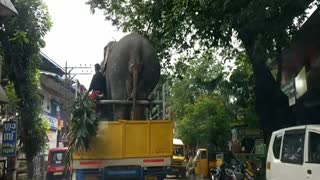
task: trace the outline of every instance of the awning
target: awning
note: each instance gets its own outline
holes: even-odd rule
[[[9,16],[18,14],[17,10],[15,8],[11,2],[10,0],[0,0],[0,16]]]
[[[0,86],[0,104],[4,104],[9,102],[9,100],[3,89],[1,85]]]

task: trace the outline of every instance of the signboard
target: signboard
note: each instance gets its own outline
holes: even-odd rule
[[[49,121],[50,126],[50,130],[56,131],[58,128],[58,119],[54,117],[47,115],[49,114],[43,113],[42,112],[41,116]]]
[[[15,121],[5,121],[3,124],[3,131],[2,148],[2,156],[9,157],[14,157],[16,154],[17,133],[17,122]]]
[[[289,106],[291,106],[295,104],[296,102],[296,96],[295,81],[294,79],[290,80],[286,83],[286,84],[282,86],[281,90],[288,96],[289,102]]]
[[[47,144],[49,145],[49,149],[52,148],[56,148],[57,146],[57,132],[51,131],[47,131],[47,136],[49,140],[49,142]]]
[[[68,138],[66,133],[64,132],[61,138],[61,142],[68,142]]]
[[[307,91],[307,87],[306,70],[304,66],[302,69],[296,77],[295,79],[296,91],[296,97],[297,99],[303,96]]]

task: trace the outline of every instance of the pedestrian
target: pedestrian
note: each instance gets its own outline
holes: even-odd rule
[[[106,95],[106,82],[105,78],[100,70],[100,66],[99,64],[95,64],[95,73],[91,81],[89,89],[87,93],[92,93],[89,95],[90,99],[96,100],[100,99]],[[101,105],[97,104],[95,108],[94,108],[96,112],[98,117],[102,116],[101,115]]]

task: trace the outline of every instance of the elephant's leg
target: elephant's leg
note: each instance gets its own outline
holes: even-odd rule
[[[136,120],[145,120],[146,118],[145,113],[146,105],[136,105],[135,112],[133,113],[136,113],[131,116],[134,116]]]
[[[138,120],[145,120],[146,118],[145,112],[147,105],[136,104],[135,109],[135,111],[131,110],[131,116],[133,120],[134,118]],[[144,86],[144,81],[142,80],[140,80],[137,85],[136,90],[137,90],[136,97],[137,100],[147,100],[147,98]]]
[[[114,106],[113,104],[114,118],[116,120],[130,120],[130,118],[129,107],[125,105],[123,105],[115,104]]]
[[[113,118],[112,110],[113,108],[111,104],[103,104],[102,107],[102,120],[111,121],[115,118]],[[104,99],[109,100],[111,99],[111,95],[110,80],[108,76],[105,78],[106,86],[105,95]],[[104,73],[106,73],[105,71]]]

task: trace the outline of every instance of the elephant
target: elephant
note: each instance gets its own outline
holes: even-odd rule
[[[132,100],[132,105],[120,104],[113,104],[113,115],[114,120],[128,120],[132,119],[141,120],[145,120],[145,113],[146,105],[136,104],[136,100],[147,100],[148,95],[151,93],[158,83],[160,76],[160,63],[156,51],[150,42],[140,34],[135,32],[125,36],[117,42],[112,41],[104,48],[104,60],[102,64],[102,69],[106,79],[107,99],[118,100]]]

